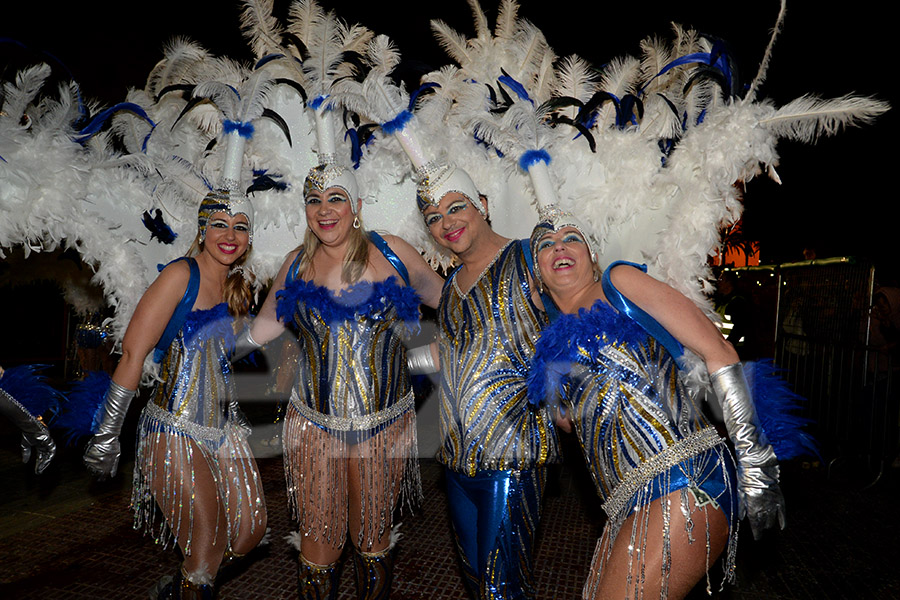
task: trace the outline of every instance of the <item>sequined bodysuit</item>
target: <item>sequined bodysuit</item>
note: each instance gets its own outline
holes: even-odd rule
[[[163,493],[167,498],[156,498],[160,506],[173,506],[171,514],[164,514],[169,529],[177,538],[182,527],[190,527],[192,523],[184,523],[176,510],[180,503],[194,503],[192,479],[195,471],[195,461],[202,460],[208,465],[219,489],[219,497],[226,500],[231,488],[247,489],[245,485],[227,486],[226,479],[241,481],[254,480],[253,490],[260,489],[258,475],[246,437],[249,433],[236,423],[231,408],[235,393],[232,369],[228,358],[234,343],[233,320],[223,302],[209,310],[198,310],[188,313],[181,329],[171,343],[160,365],[160,381],[140,417],[139,423],[132,503],[135,513],[135,526],[153,530],[155,507],[153,493]],[[240,510],[225,511],[229,532],[238,526],[241,518],[259,519],[265,513],[264,500],[261,495],[250,500],[252,515],[242,515]],[[190,537],[184,551],[190,554]],[[164,543],[169,537],[162,532]]]
[[[278,319],[291,323],[297,335],[302,355],[295,381],[292,403],[303,414],[320,426],[335,432],[368,430],[390,421],[390,415],[397,415],[410,408],[412,396],[403,341],[418,330],[419,299],[413,289],[399,284],[394,276],[382,282],[361,282],[338,294],[302,279],[290,282],[279,294]]]
[[[439,306],[441,382],[440,395],[442,444],[436,458],[446,466],[448,502],[466,584],[475,597],[484,600],[534,599],[535,595],[532,554],[535,534],[540,522],[542,498],[546,479],[545,466],[559,459],[558,439],[548,409],[529,406],[526,394],[526,377],[535,341],[545,320],[531,300],[527,260],[521,243],[512,240],[503,248],[467,292],[460,289],[453,273],[445,286]]]
[[[415,406],[406,363],[405,339],[419,330],[419,297],[412,288],[400,284],[395,276],[379,282],[360,282],[339,293],[289,275],[284,289],[278,292],[277,316],[297,333],[300,349],[297,373],[285,422],[285,466],[291,507],[303,534],[323,538],[337,548],[344,544],[348,526],[348,468],[337,458],[347,458],[358,451],[367,458],[358,462],[361,480],[367,482],[360,520],[357,543],[371,542],[381,535],[399,496],[408,503],[418,502],[421,492],[415,437]]]
[[[679,368],[671,353],[639,323],[600,299],[588,310],[581,309],[577,314],[562,314],[541,334],[529,382],[529,397],[533,401],[561,399],[570,418],[609,519],[597,546],[584,597],[596,598],[596,585],[623,525],[629,515],[647,515],[652,501],[681,490],[680,501],[662,504],[663,524],[662,588],[665,593],[671,561],[669,549],[669,511],[681,510],[687,517],[687,528],[709,522],[703,515],[695,516],[696,507],[710,505],[721,510],[731,525],[737,520],[733,459],[722,438],[709,423],[679,377]],[[634,556],[644,556],[647,537],[645,516],[635,516],[631,530],[631,546],[641,548]],[[732,528],[727,550],[726,573],[729,577],[733,570],[737,539]],[[629,573],[635,586],[634,594],[641,596],[641,577],[630,571],[638,568],[628,556]],[[693,533],[702,540],[704,533]]]
[[[436,458],[451,470],[471,476],[480,470],[528,469],[556,462],[559,457],[558,443],[552,421],[546,409],[534,410],[528,405],[525,382],[536,339],[545,320],[531,301],[527,266],[520,243],[510,241],[467,292],[459,289],[454,273],[448,280],[439,304],[441,383],[441,428],[443,443]]]

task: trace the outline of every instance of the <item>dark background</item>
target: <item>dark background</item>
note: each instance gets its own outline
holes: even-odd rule
[[[814,246],[819,257],[850,255],[875,260],[887,271],[892,266],[895,238],[896,186],[888,186],[894,165],[889,160],[897,129],[896,108],[871,125],[822,140],[816,145],[780,143],[782,187],[760,178],[751,182],[745,202],[745,233],[761,242],[763,262],[799,261],[803,248]],[[6,80],[21,68],[47,58],[41,52],[55,56],[81,85],[84,95],[108,105],[123,100],[128,87],[143,87],[149,70],[162,56],[163,43],[175,35],[191,37],[215,53],[250,60],[251,56],[239,30],[240,3],[236,0],[160,0],[150,3],[124,3],[100,0],[90,3],[15,2],[3,9],[0,35],[22,42],[28,49],[7,43],[0,45],[0,68]],[[598,66],[621,54],[637,54],[640,40],[652,34],[668,37],[673,20],[726,40],[737,59],[745,85],[754,77],[779,9],[777,0],[733,2],[555,2],[522,0],[519,14],[541,27],[558,56],[576,53]],[[893,20],[880,12],[877,4],[840,3],[841,9],[826,9],[821,2],[789,2],[786,22],[760,95],[781,105],[808,92],[832,98],[850,92],[877,96],[897,105],[889,42],[896,33]],[[464,0],[445,2],[343,2],[328,0],[320,2],[346,20],[360,23],[394,38],[410,67],[424,72],[449,62],[432,37],[429,21],[438,17],[469,37],[474,33],[470,9]],[[482,3],[492,26],[498,3],[487,0]],[[289,1],[277,0],[275,14],[284,15]],[[57,63],[54,71],[66,73]]]

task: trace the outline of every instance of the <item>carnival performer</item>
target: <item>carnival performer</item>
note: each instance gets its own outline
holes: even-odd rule
[[[119,434],[129,405],[140,383],[145,358],[152,349],[159,363],[159,381],[139,420],[132,501],[136,528],[142,527],[166,545],[173,537],[185,559],[170,584],[160,591],[160,598],[213,598],[215,576],[221,566],[251,551],[266,533],[266,511],[260,478],[247,441],[249,433],[234,397],[234,380],[229,358],[234,342],[234,319],[247,314],[251,290],[241,268],[252,244],[253,207],[245,195],[227,190],[208,193],[199,206],[197,238],[187,256],[169,263],[142,296],[124,336],[121,356],[99,414],[99,423],[83,458],[89,470],[102,477],[115,476],[120,456]],[[155,503],[161,510],[166,524],[155,527]]]
[[[552,206],[545,209],[531,239],[537,278],[562,313],[541,335],[529,384],[529,397],[537,403],[561,394],[562,410],[578,438],[608,516],[584,590],[584,598],[684,598],[726,548],[726,577],[732,574],[739,512],[748,516],[754,535],[776,524],[784,525],[783,499],[778,484],[779,468],[774,451],[760,428],[737,353],[693,302],[632,263],[615,262],[602,273],[594,258],[594,244],[577,218]],[[684,346],[704,360],[713,388],[723,408],[725,424],[737,453],[737,483],[731,453],[704,415],[678,375]]]
[[[532,554],[546,480],[546,465],[558,461],[559,449],[554,425],[547,409],[529,406],[526,395],[526,375],[536,340],[545,320],[529,274],[527,250],[519,241],[507,239],[494,231],[488,222],[487,203],[465,171],[447,163],[432,163],[421,171],[417,200],[426,225],[437,244],[453,252],[461,265],[449,275],[438,307],[442,444],[436,458],[446,466],[448,503],[467,586],[476,598],[513,599],[535,597]]]
[[[288,255],[252,328],[248,342],[252,345],[267,343],[290,327],[300,345],[299,362],[284,425],[285,468],[290,505],[299,525],[299,594],[302,599],[337,598],[340,573],[339,561],[349,532],[356,570],[359,599],[381,599],[389,596],[393,565],[392,517],[397,503],[418,501],[421,491],[416,448],[415,407],[404,342],[418,330],[420,302],[436,308],[443,282],[412,246],[397,237],[364,231],[360,212],[361,202],[354,172],[322,154],[324,162],[310,171],[304,183],[307,229],[303,244]]]

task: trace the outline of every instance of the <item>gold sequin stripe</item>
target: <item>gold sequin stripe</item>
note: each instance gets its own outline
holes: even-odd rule
[[[714,428],[709,427],[696,432],[666,448],[628,473],[622,481],[613,491],[609,498],[602,506],[610,519],[615,520],[628,505],[631,498],[648,482],[680,463],[717,446],[726,442],[720,437]]]

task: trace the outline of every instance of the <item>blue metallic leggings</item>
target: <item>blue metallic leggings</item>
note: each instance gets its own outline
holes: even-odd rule
[[[450,512],[467,587],[478,600],[529,600],[535,597],[532,557],[535,535],[540,520],[542,500],[546,481],[546,468],[537,468],[532,470],[512,471],[482,471],[472,478],[447,469],[447,490]]]

